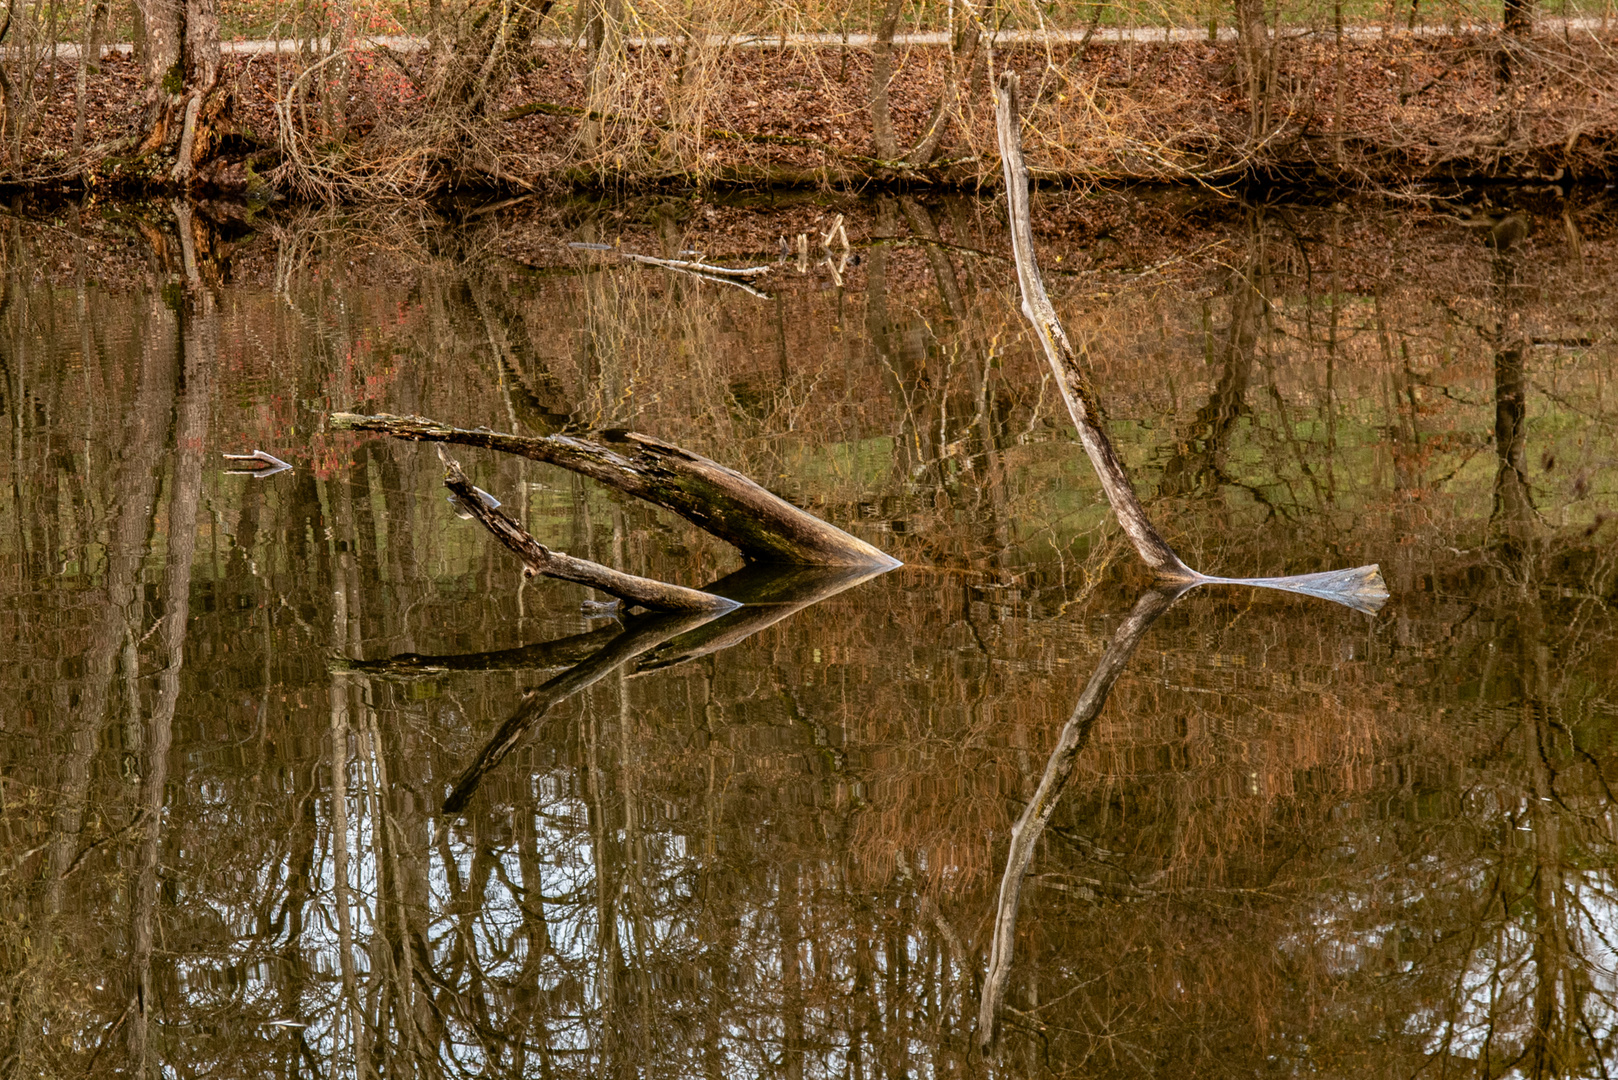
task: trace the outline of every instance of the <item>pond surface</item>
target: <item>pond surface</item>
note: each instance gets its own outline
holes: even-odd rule
[[[978,1051],[977,1014],[1009,832],[1091,674],[1149,583],[1107,507],[1021,319],[996,204],[904,200],[744,211],[772,269],[753,294],[563,244],[613,242],[640,219],[609,207],[526,221],[284,221],[224,241],[189,215],[133,209],[7,222],[0,303],[0,953],[0,1072],[7,1075],[920,1077],[925,1076],[1606,1076],[1618,1071],[1618,431],[1618,248],[1610,203],[1535,203],[1530,239],[1506,253],[1444,216],[1359,208],[1169,204],[1104,193],[1040,201],[1056,305],[1089,354],[1117,443],[1160,530],[1192,566],[1233,577],[1380,564],[1393,598],[1376,616],[1306,597],[1223,586],[1189,592],[1151,624],[1115,685],[1029,868],[998,1053]],[[536,579],[447,500],[433,447],[327,430],[339,409],[406,414],[529,434],[629,426],[718,459],[905,561],[864,581],[749,571],[718,589],[763,603],[694,630],[600,612],[584,588]],[[682,520],[549,465],[462,448],[466,471],[545,544],[640,574],[698,587],[744,569],[735,552]],[[450,814],[444,798],[497,730],[523,714],[522,740]],[[629,238],[672,255],[738,219],[726,207]],[[854,252],[785,257],[775,246],[843,212]],[[243,476],[223,457],[263,449],[293,468]],[[1129,229],[1143,219],[1184,223],[1150,243]]]

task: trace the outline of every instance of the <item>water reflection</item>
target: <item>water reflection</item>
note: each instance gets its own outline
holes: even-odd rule
[[[182,257],[141,263],[182,288],[99,289],[12,219],[0,300],[0,371],[9,450],[0,467],[0,1072],[53,1073],[712,1075],[1599,1075],[1614,1072],[1614,595],[1610,240],[1585,221],[1581,261],[1565,257],[1546,228],[1501,254],[1461,227],[1330,210],[1193,210],[1223,263],[1158,277],[1098,265],[1111,242],[1066,249],[1057,303],[1100,361],[1121,452],[1171,507],[1176,549],[1233,573],[1382,561],[1395,599],[1376,619],[1300,596],[1202,589],[1160,614],[1112,685],[1024,878],[999,1060],[978,1055],[976,1021],[1008,839],[1082,690],[1124,630],[1139,590],[1006,291],[994,208],[897,201],[848,209],[854,243],[889,235],[843,281],[788,277],[771,302],[642,269],[591,270],[567,254],[538,269],[484,257],[506,234],[297,233],[209,243],[190,291]],[[749,606],[650,649],[549,707],[455,816],[440,812],[446,793],[533,692],[634,629],[582,615],[580,589],[522,584],[508,557],[443,501],[438,464],[420,448],[323,434],[320,416],[353,405],[534,434],[603,421],[633,425],[726,461],[901,556],[909,566],[869,581],[725,582]],[[739,571],[734,555],[683,524],[534,463],[468,456],[467,471],[543,541],[641,574],[694,584]],[[261,446],[295,468],[265,479],[223,475],[218,455]],[[1051,201],[1042,210],[1083,236],[1094,205]]]

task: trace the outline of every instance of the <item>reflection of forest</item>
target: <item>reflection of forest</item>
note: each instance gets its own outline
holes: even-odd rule
[[[998,250],[967,209],[896,200],[873,215],[896,241],[868,252],[864,290],[784,286],[771,301],[636,269],[527,275],[445,250],[399,269],[397,287],[347,288],[335,249],[321,275],[289,273],[283,296],[225,287],[198,296],[38,289],[14,240],[0,302],[0,396],[12,451],[0,461],[0,1074],[82,1073],[126,1067],[229,1074],[853,1075],[1102,1073],[1112,1075],[1596,1075],[1617,1070],[1612,805],[1618,666],[1614,553],[1613,321],[1598,241],[1584,237],[1579,279],[1554,240],[1507,264],[1464,235],[1425,236],[1336,213],[1252,212],[1234,224],[1225,268],[1170,289],[1160,280],[1055,298],[1098,360],[1115,431],[1175,545],[1211,572],[1276,574],[1380,560],[1395,598],[1377,621],[1304,598],[1198,590],[1159,619],[1115,687],[1029,875],[1000,1063],[977,1059],[972,1029],[1005,833],[1136,590],[1091,478],[1010,306],[1003,268],[930,242]],[[321,414],[350,404],[538,433],[572,423],[634,425],[732,464],[901,556],[910,565],[683,664],[620,667],[547,711],[543,728],[487,775],[462,816],[438,814],[449,785],[530,691],[582,657],[537,648],[461,668],[332,662],[506,650],[589,632],[576,588],[519,584],[507,556],[453,516],[422,447],[320,435]],[[533,463],[469,454],[465,465],[545,542],[662,579],[697,585],[736,566],[734,556],[682,524]],[[216,454],[260,445],[299,466],[264,482],[218,474]]]

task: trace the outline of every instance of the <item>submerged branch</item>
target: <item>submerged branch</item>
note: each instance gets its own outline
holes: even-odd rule
[[[330,418],[332,429],[378,432],[402,439],[475,446],[514,454],[566,468],[678,513],[700,528],[737,547],[748,560],[757,562],[893,568],[901,564],[889,555],[779,498],[742,474],[676,446],[642,434],[618,430],[598,433],[599,441],[566,435],[526,437],[479,429],[460,429],[421,417],[335,413]]]
[[[624,573],[609,567],[548,549],[506,514],[488,502],[469,481],[459,465],[440,448],[438,453],[446,468],[445,485],[459,500],[463,509],[482,524],[505,546],[524,562],[526,573],[582,584],[620,598],[626,602],[659,611],[689,613],[723,613],[739,606],[736,602],[710,593]]]

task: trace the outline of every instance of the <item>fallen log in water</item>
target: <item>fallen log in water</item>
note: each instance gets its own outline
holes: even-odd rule
[[[402,439],[474,446],[510,453],[566,468],[678,513],[692,523],[738,548],[749,561],[816,565],[894,568],[901,563],[882,551],[788,503],[745,476],[711,460],[649,436],[627,431],[600,432],[599,441],[567,435],[531,437],[452,427],[427,418],[336,413],[329,417],[332,429],[379,432]]]
[[[439,454],[446,467],[445,485],[458,499],[462,508],[481,523],[505,546],[523,561],[527,573],[582,584],[620,598],[627,603],[665,612],[722,614],[740,606],[737,602],[714,594],[624,573],[606,566],[553,551],[541,544],[516,522],[484,498],[466,477],[459,464],[439,447]]]

